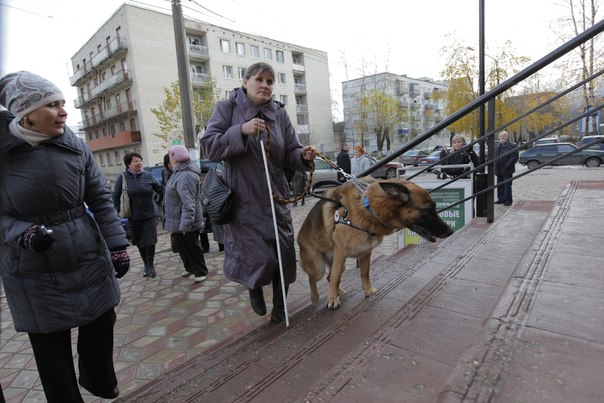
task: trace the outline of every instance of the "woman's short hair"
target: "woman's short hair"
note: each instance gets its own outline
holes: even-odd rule
[[[259,62],[247,67],[244,78],[248,81],[252,76],[260,74],[268,73],[274,81],[275,76],[275,72],[273,68],[268,64],[263,62]]]
[[[142,156],[138,153],[134,152],[130,152],[126,154],[125,154],[123,158],[123,159],[125,166],[129,166],[131,164],[132,160],[134,157],[138,157],[139,159],[143,160]]]

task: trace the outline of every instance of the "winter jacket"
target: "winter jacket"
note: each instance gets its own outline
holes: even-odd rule
[[[351,173],[356,176],[368,169],[372,164],[372,162],[370,158],[365,155],[360,155],[362,156],[352,158],[351,163]]]
[[[144,220],[158,217],[158,212],[156,203],[154,197],[154,192],[159,195],[163,195],[164,189],[163,185],[158,182],[151,172],[145,171],[139,174],[133,174],[126,169],[123,175],[125,177],[131,204],[131,215],[128,219],[135,220]],[[116,177],[113,194],[113,202],[116,209],[119,213],[120,207],[120,198],[122,190],[122,176],[121,174]]]
[[[451,151],[452,156],[445,160],[441,165],[459,165],[472,163],[475,167],[479,165],[479,161],[478,157],[475,152],[471,149],[466,149],[456,154],[454,150]],[[443,167],[442,171],[447,174],[454,177],[462,175],[464,172],[468,172],[471,168],[445,168]],[[469,179],[470,177],[469,175],[464,178]],[[441,155],[441,159],[443,158]]]
[[[232,91],[230,98],[219,102],[208,124],[207,129],[200,142],[205,157],[214,161],[225,161],[223,180],[234,192],[234,204],[230,223],[225,225],[225,252],[224,273],[230,279],[240,283],[251,289],[269,284],[272,280],[274,272],[279,269],[276,248],[276,240],[270,200],[260,142],[256,136],[246,136],[241,134],[241,125],[257,116],[261,112],[270,132],[269,140],[265,131],[262,135],[265,147],[270,139],[270,151],[268,161],[272,192],[284,199],[288,197],[290,188],[284,173],[284,166],[297,170],[309,170],[309,165],[303,161],[301,153],[302,147],[296,137],[294,128],[283,105],[276,101],[270,101],[260,107],[255,106],[248,98],[242,87]],[[275,212],[286,284],[292,283],[296,277],[296,266],[293,225],[289,206],[275,202]]]
[[[342,151],[338,154],[336,162],[339,168],[340,168],[345,172],[349,174],[351,173],[351,160],[348,151],[344,150],[340,150]],[[340,173],[338,171],[338,181],[342,182],[346,182],[346,177]]]
[[[11,134],[8,124],[14,117],[4,110],[0,115],[0,158],[3,162],[0,180],[0,266],[5,292],[16,330],[35,333],[48,333],[73,328],[89,323],[119,303],[120,293],[109,251],[111,249],[125,248],[128,244],[125,233],[113,205],[106,181],[87,146],[66,127],[63,135],[49,139],[34,147]],[[45,252],[36,252],[24,249],[19,245],[22,233],[33,224],[44,225],[53,230],[54,242]],[[85,203],[94,215],[94,220],[85,210]]]
[[[174,167],[173,172],[166,185],[164,196],[164,228],[166,231],[184,233],[198,231],[203,229],[203,212],[199,196],[201,185],[199,167],[192,161],[188,161],[179,164]]]
[[[507,176],[512,175],[515,171],[515,165],[519,158],[519,154],[518,149],[508,155],[494,162],[494,169],[495,175],[502,176]],[[500,143],[496,145],[495,152],[495,156],[496,158],[515,148],[516,148],[516,144],[510,141],[506,141],[505,143]]]

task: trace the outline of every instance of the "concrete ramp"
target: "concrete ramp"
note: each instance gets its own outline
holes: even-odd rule
[[[343,286],[347,291],[338,310],[325,309],[325,284],[318,303],[310,306],[308,294],[293,294],[291,326],[266,324],[234,337],[154,380],[117,402],[321,402],[366,402],[549,401],[601,401],[604,391],[601,375],[604,359],[604,194],[604,182],[572,182],[555,202],[519,201],[492,225],[478,218],[445,241],[402,250],[391,256],[375,260],[372,266],[372,280],[378,292],[368,299],[364,297],[356,269],[345,272]]]

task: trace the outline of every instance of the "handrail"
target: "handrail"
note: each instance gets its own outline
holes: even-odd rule
[[[444,129],[486,103],[491,99],[496,97],[507,90],[571,51],[578,46],[582,44],[604,31],[604,19],[570,40],[529,66],[514,75],[489,91],[475,99],[460,109],[438,123],[392,153],[380,160],[369,168],[359,174],[358,176],[366,176],[429,138],[438,132]]]

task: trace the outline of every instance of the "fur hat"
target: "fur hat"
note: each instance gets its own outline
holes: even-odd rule
[[[57,86],[40,76],[26,71],[21,71],[8,74],[0,79],[0,104],[10,111],[16,118],[18,122],[24,117],[43,106],[56,101],[61,101],[65,99],[62,93]]]
[[[181,145],[175,145],[170,148],[168,153],[171,159],[175,160],[177,162],[182,162],[190,160],[190,157],[188,149],[185,146]]]
[[[354,147],[354,151],[355,150],[359,152],[359,154],[363,155],[365,152],[363,148],[360,146],[358,145]]]

